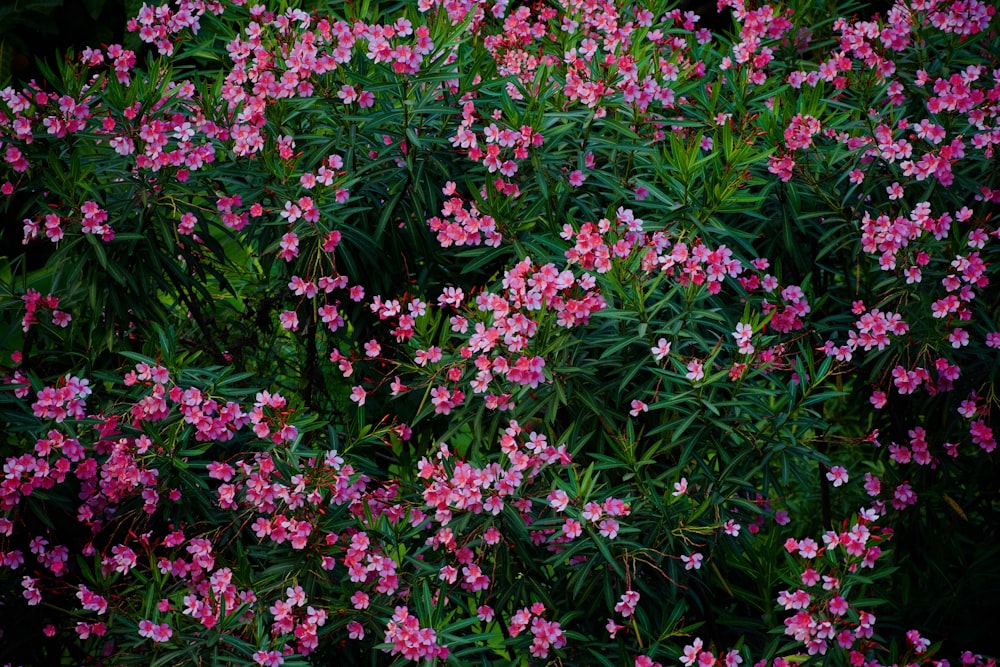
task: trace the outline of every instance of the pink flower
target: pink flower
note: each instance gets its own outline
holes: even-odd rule
[[[698,661],[698,657],[703,647],[703,642],[700,638],[696,637],[693,641],[691,645],[684,646],[682,655],[679,659],[681,663],[687,667],[691,667]]]
[[[582,514],[583,518],[596,524],[600,519],[604,511],[598,503],[590,502],[583,506],[583,510]]]
[[[559,488],[549,493],[547,499],[549,502],[550,506],[558,512],[564,512],[569,502],[569,498],[567,493]]]
[[[929,639],[922,637],[917,630],[912,629],[906,632],[907,641],[911,646],[916,654],[921,654],[926,652],[931,643]]]
[[[197,222],[197,218],[192,212],[187,212],[182,215],[178,224],[178,233],[182,235],[191,235],[194,231]]]
[[[659,362],[670,353],[671,347],[671,343],[662,337],[658,339],[656,346],[650,348],[656,362]]]
[[[623,617],[627,618],[633,615],[638,602],[640,598],[640,593],[630,590],[622,594],[620,601],[616,604],[614,608],[616,612],[620,613]]]
[[[350,400],[356,403],[360,406],[363,406],[365,404],[367,392],[362,386],[358,385],[351,388]]]
[[[357,99],[358,95],[354,87],[349,85],[343,85],[337,93],[337,97],[341,99],[346,104],[351,104]]]
[[[296,311],[287,310],[280,313],[279,318],[282,327],[287,330],[294,331],[298,329],[299,323],[298,317]]]
[[[355,621],[351,621],[347,627],[349,634],[349,638],[359,640],[364,638],[365,634],[363,627],[359,622]]]
[[[953,348],[957,349],[968,345],[969,341],[969,334],[964,328],[956,328],[949,334],[948,339]]]
[[[53,324],[62,328],[66,328],[72,320],[72,316],[68,313],[58,310],[52,310],[52,318]]]
[[[849,606],[846,600],[842,597],[838,595],[831,599],[829,603],[829,608],[831,613],[837,616],[843,616],[849,610]]]
[[[172,630],[168,624],[164,623],[156,624],[149,620],[144,619],[138,623],[138,634],[143,637],[150,638],[155,642],[160,643],[168,641],[172,635]]]
[[[29,576],[23,576],[21,585],[24,589],[22,593],[29,606],[33,606],[37,605],[41,602],[42,598],[41,592],[36,587],[37,580]]]
[[[162,643],[168,641],[171,637],[173,631],[167,623],[161,623],[153,627],[151,637],[154,642]]]
[[[609,539],[613,539],[617,536],[620,526],[619,522],[612,518],[608,518],[599,522],[599,531],[601,535]]]
[[[872,405],[877,409],[883,408],[887,403],[887,397],[885,392],[878,390],[874,390],[869,400]]]
[[[680,559],[684,562],[686,570],[695,570],[700,569],[704,556],[698,552],[693,552],[690,556],[686,555],[682,555]]]
[[[267,651],[263,650],[258,650],[251,656],[255,663],[263,667],[279,667],[285,662],[280,652],[276,650]]]
[[[798,542],[798,552],[801,557],[809,559],[815,558],[818,554],[818,545],[812,538],[805,538]]]
[[[299,242],[298,236],[293,232],[289,232],[283,235],[279,245],[280,249],[277,256],[288,262],[298,256],[299,250],[298,246]]]
[[[848,481],[848,474],[845,468],[838,466],[833,466],[826,474],[826,478],[831,481],[834,487],[839,487]]]
[[[351,602],[355,609],[360,610],[367,609],[369,605],[369,598],[368,594],[362,591],[356,591],[351,597]]]

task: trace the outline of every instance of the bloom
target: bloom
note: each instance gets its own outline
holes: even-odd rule
[[[146,618],[138,623],[138,634],[143,637],[150,638],[155,642],[160,643],[167,641],[172,635],[172,630],[167,623],[156,624]]]
[[[656,346],[651,347],[650,349],[654,357],[655,361],[659,362],[670,353],[671,347],[671,343],[662,337],[658,339]]]
[[[358,385],[351,388],[350,400],[356,403],[360,406],[363,406],[365,404],[367,393],[363,386]]]
[[[704,556],[698,552],[693,552],[690,556],[686,555],[682,555],[680,559],[684,562],[686,570],[695,570],[700,569]]]
[[[629,617],[633,615],[638,602],[640,598],[640,594],[635,591],[629,590],[622,594],[619,602],[615,605],[614,609],[624,617]]]
[[[834,487],[839,487],[848,481],[848,474],[845,468],[841,466],[833,466],[826,474],[826,478],[831,481]]]

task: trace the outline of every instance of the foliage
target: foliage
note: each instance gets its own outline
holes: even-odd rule
[[[35,664],[435,664],[767,664],[993,663],[987,599],[999,589],[995,432],[999,300],[990,290],[998,232],[990,214],[1000,195],[1000,51],[994,7],[978,2],[907,1],[865,19],[860,6],[721,2],[734,27],[712,33],[694,13],[663,3],[356,2],[304,8],[188,1],[141,9],[127,28],[149,46],[88,48],[24,87],[0,90],[0,190],[5,214],[23,230],[24,252],[0,259],[4,311],[3,480],[0,484],[0,604],[25,613],[4,632],[59,640],[12,646],[2,659]]]

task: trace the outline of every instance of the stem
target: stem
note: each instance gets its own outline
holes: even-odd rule
[[[318,351],[317,350],[317,324],[314,313],[310,310],[306,317],[304,332],[306,340],[305,379],[305,386],[303,392],[303,402],[312,413],[318,411],[313,402],[316,376]]]
[[[822,526],[827,529],[832,530],[833,528],[830,495],[830,482],[824,473],[822,464],[818,469],[820,486],[821,504],[821,518]],[[826,447],[824,442],[818,445],[819,451],[825,454]]]

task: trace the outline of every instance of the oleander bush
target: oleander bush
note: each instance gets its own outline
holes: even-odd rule
[[[995,286],[1000,178],[1000,25],[995,6],[980,0],[896,0],[895,5],[727,0],[697,10],[665,0],[443,0],[297,3],[183,0],[142,8],[126,27],[144,46],[97,45],[63,56],[44,78],[0,89],[0,187],[5,239],[24,243],[0,261],[3,325],[0,515],[0,660],[26,665],[670,665],[996,665],[995,600],[1000,591],[1000,490],[993,419],[998,413],[1000,293]]]

